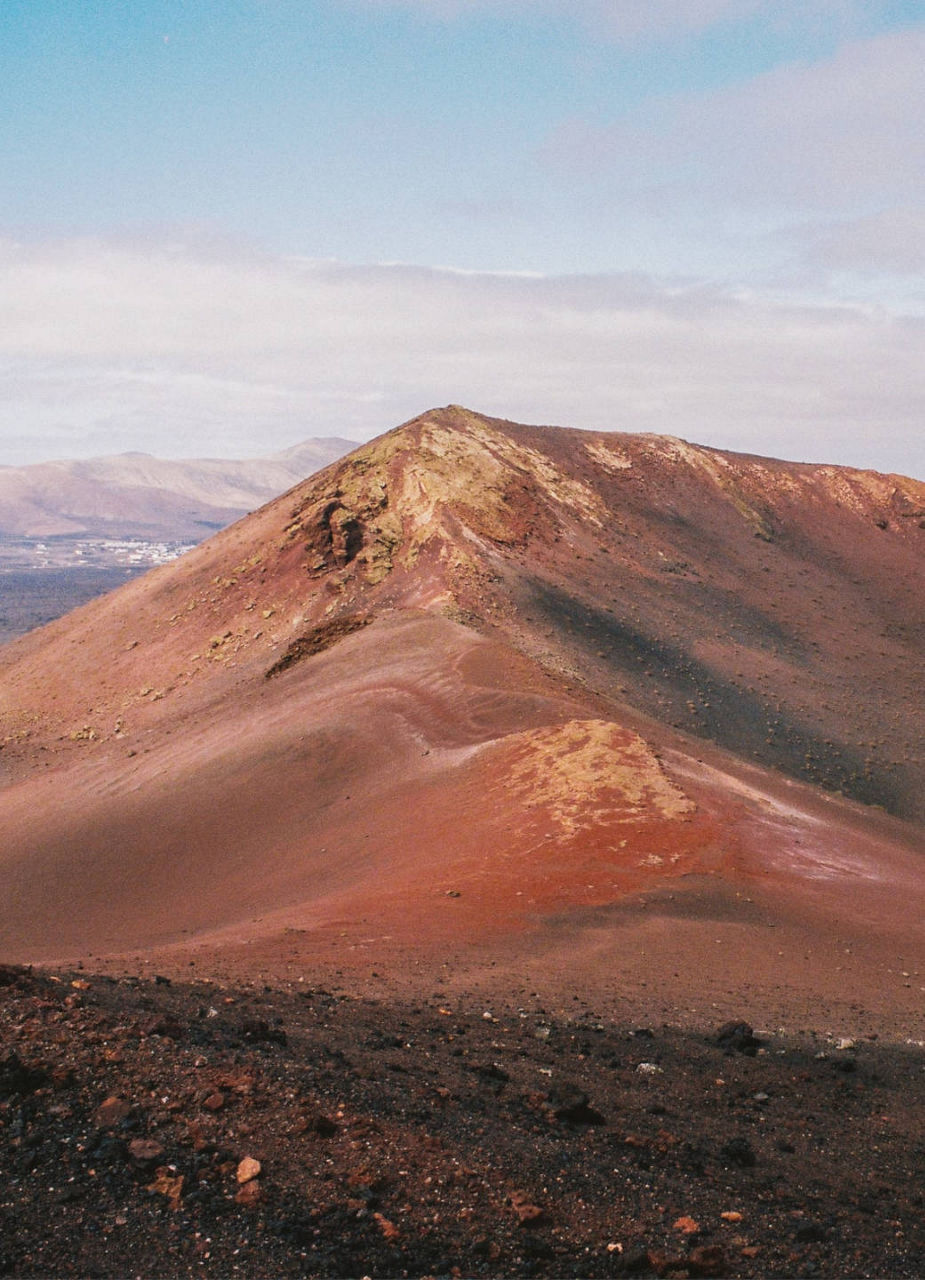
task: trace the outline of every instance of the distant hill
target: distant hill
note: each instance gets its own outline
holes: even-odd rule
[[[137,452],[84,460],[62,460],[17,467],[0,467],[0,539],[69,537],[138,538],[196,542],[267,502],[355,448],[357,442],[335,437],[309,440],[266,458],[244,459],[168,460]]]

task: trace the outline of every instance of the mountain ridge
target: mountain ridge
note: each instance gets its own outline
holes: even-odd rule
[[[921,484],[863,471],[739,458],[675,441],[522,426],[452,407],[424,414],[369,443],[187,554],[0,651],[0,813],[12,842],[2,862],[9,890],[2,925],[18,955],[29,958],[183,946],[185,938],[227,956],[289,938],[299,955],[369,935],[438,949],[450,939],[511,938],[569,919],[583,938],[599,937],[596,913],[630,901],[724,895],[731,921],[756,894],[780,922],[840,917],[886,938],[920,932],[923,764],[913,695],[922,673]]]
[[[146,453],[132,452],[87,459],[60,460],[0,468],[0,539],[92,536],[108,538],[131,536],[196,541],[254,509],[356,447],[355,441],[331,437],[305,441],[263,459],[162,459]]]

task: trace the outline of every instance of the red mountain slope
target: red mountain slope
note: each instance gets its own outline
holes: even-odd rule
[[[924,784],[917,699],[922,681],[924,485],[899,477],[742,457],[659,438],[510,425],[454,407],[426,414],[369,445],[172,563],[0,652],[4,901],[0,921],[9,959],[109,953],[198,942],[213,954],[288,965],[329,953],[348,959],[418,947],[430,958],[481,938],[501,953],[563,968],[562,953],[612,959],[632,905],[648,900],[672,926],[659,955],[676,968],[679,938],[693,957],[722,922],[766,964],[784,935],[747,927],[752,912],[838,951],[837,931],[899,951],[921,945]]]

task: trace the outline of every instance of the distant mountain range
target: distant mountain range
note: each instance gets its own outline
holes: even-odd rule
[[[60,460],[18,467],[0,467],[0,539],[78,537],[162,539],[197,542],[272,499],[355,448],[356,441],[333,437],[309,440],[268,457],[238,460],[221,459],[167,460],[139,452],[82,460]]]

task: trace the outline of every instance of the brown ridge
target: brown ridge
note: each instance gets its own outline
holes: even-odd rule
[[[889,956],[920,947],[925,776],[919,713],[925,627],[922,557],[925,484],[902,477],[731,454],[667,438],[507,424],[454,406],[425,414],[362,448],[172,563],[0,651],[0,857],[7,891],[0,913],[8,960],[160,953],[211,957],[214,965],[298,963],[441,955],[549,956],[560,976],[620,955],[661,919],[692,956],[704,948],[705,931],[733,932],[757,965],[777,964],[798,987],[837,989],[836,934],[848,933],[882,976]],[[802,977],[777,942],[817,931],[830,968]],[[741,928],[757,912],[784,932]],[[641,901],[655,904],[646,920],[631,914]]]

